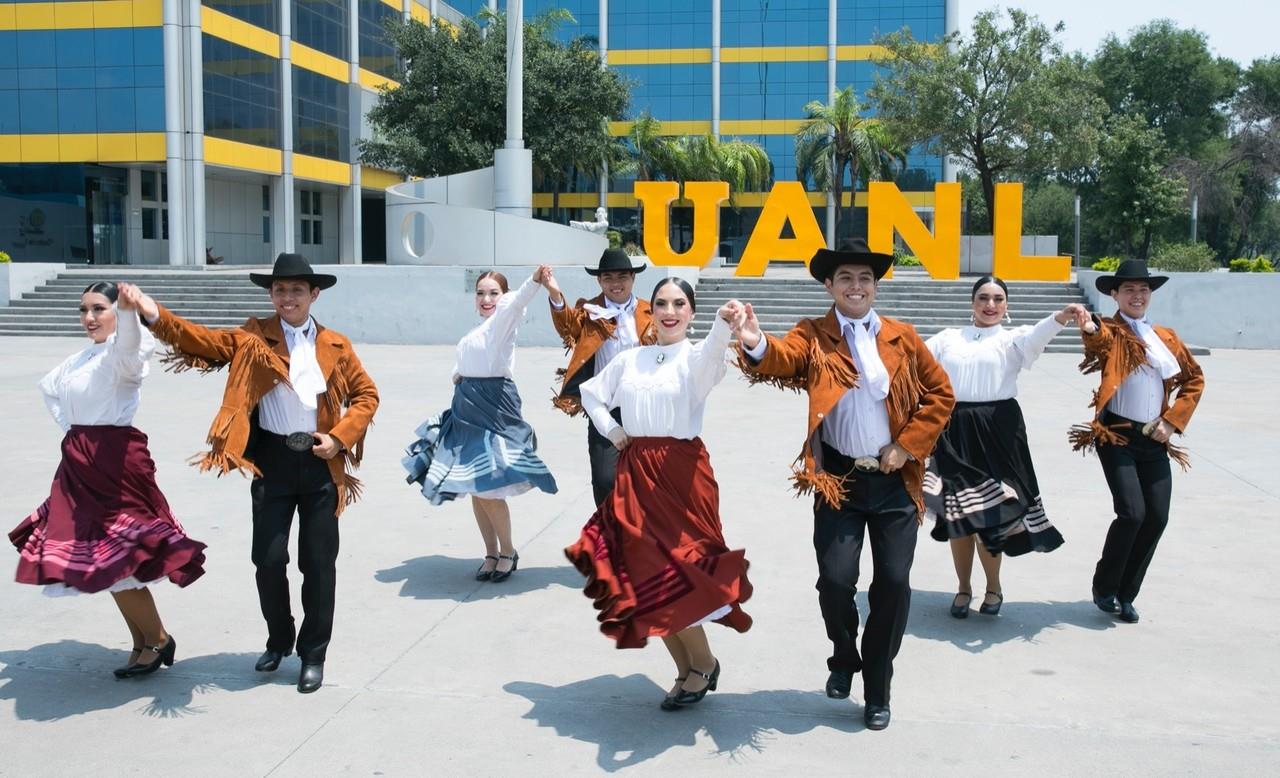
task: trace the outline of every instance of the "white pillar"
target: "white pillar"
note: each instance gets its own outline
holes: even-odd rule
[[[837,49],[838,43],[837,4],[836,0],[829,0],[828,12],[827,69],[828,100],[833,99],[837,86]],[[827,246],[834,248],[836,238],[835,234],[837,211],[838,206],[830,189],[827,190],[826,197],[826,227],[825,234]],[[851,191],[851,197],[855,196]]]
[[[291,12],[292,0],[285,0],[282,4],[280,25],[281,47],[281,130],[282,174],[270,179],[271,196],[272,244],[269,257],[265,257],[263,261],[272,261],[279,253],[294,253],[296,246],[295,180],[293,174],[293,113],[291,47]]]
[[[167,262],[171,265],[183,265],[190,261],[186,255],[186,236],[185,223],[188,206],[185,196],[183,155],[184,151],[184,114],[182,106],[182,75],[184,71],[184,43],[181,0],[163,0],[162,9],[165,82],[164,80],[166,155],[165,162],[168,185],[169,234]]]
[[[507,0],[506,105],[506,137],[503,147],[495,151],[494,196],[495,211],[525,217],[532,217],[532,154],[523,144],[523,17],[522,0]]]
[[[711,80],[712,105],[711,134],[719,139],[720,132],[721,108],[721,0],[712,0]]]
[[[946,0],[944,26],[945,33],[949,34],[958,31],[959,13],[959,0]],[[944,155],[942,162],[942,177],[944,182],[955,182],[957,177],[956,165],[953,159],[949,156]]]
[[[204,265],[206,253],[206,223],[203,100],[203,69],[201,15],[201,0],[184,0],[183,36],[185,40],[184,67],[179,77],[183,78],[185,125],[183,171],[181,183],[185,217],[182,250],[184,254],[184,264]],[[170,181],[170,195],[175,191],[174,183]],[[174,218],[171,213],[171,238]]]
[[[608,0],[599,0],[598,6],[599,12],[599,24],[598,35],[600,60],[602,68],[607,68],[608,46]],[[609,170],[606,163],[601,172],[598,189],[599,196],[598,203],[599,207],[608,207],[609,180]],[[497,0],[490,0],[492,4]]]

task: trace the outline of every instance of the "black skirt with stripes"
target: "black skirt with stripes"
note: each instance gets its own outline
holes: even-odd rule
[[[976,534],[988,551],[1016,556],[1033,551],[1050,552],[1065,542],[1045,515],[1030,454],[1022,412],[1015,398],[989,402],[957,402],[950,420],[925,468],[924,491],[926,517],[934,520],[931,536],[940,542]]]

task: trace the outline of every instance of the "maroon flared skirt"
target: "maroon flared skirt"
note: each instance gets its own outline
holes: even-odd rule
[[[179,586],[187,586],[204,574],[204,544],[187,537],[155,482],[155,466],[148,451],[146,435],[132,427],[73,425],[62,441],[62,459],[54,477],[49,498],[8,535],[20,553],[16,581],[40,586],[61,584],[85,593],[101,592],[130,577],[144,584],[166,577]]]
[[[587,579],[584,593],[593,600],[602,633],[616,641],[618,648],[642,648],[649,637],[672,635],[728,608],[715,621],[745,633],[753,622],[740,606],[752,593],[744,549],[730,550],[725,544],[719,518],[718,489],[705,447],[699,439],[634,438],[620,455],[614,490],[583,528],[579,541],[565,550],[566,556]]]

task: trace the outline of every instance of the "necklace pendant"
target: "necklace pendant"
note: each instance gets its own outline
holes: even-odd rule
[[[656,361],[658,364],[662,364],[665,360],[666,354],[664,353],[659,353],[657,356]]]

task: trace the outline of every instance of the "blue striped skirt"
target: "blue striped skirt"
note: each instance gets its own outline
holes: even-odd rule
[[[469,493],[483,498],[498,499],[516,495],[536,487],[552,495],[559,490],[545,463],[536,455],[536,435],[521,415],[521,401],[515,383],[504,377],[464,378],[456,385],[451,408],[428,419],[415,430],[416,440],[409,445],[402,463],[408,473],[407,482],[418,484],[424,496],[435,506]]]

